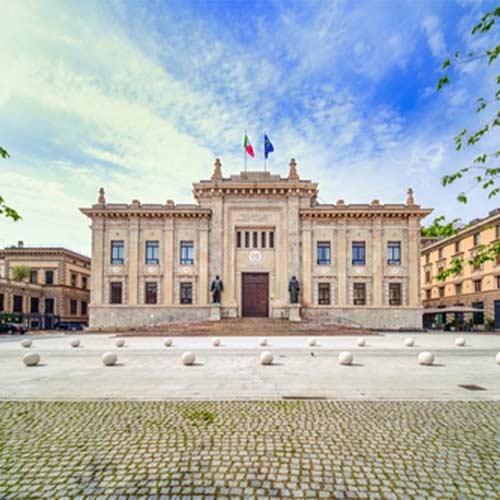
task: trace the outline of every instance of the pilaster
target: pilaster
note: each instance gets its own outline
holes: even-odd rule
[[[172,305],[173,303],[174,264],[174,257],[175,253],[174,242],[174,219],[167,219],[165,222],[163,231],[164,233],[163,237],[164,243],[164,262],[163,285],[163,301],[165,305]]]
[[[128,240],[128,257],[127,261],[128,265],[129,289],[129,298],[128,303],[131,305],[137,305],[138,301],[138,281],[139,247],[138,249],[139,241],[139,220],[135,218],[131,218],[129,223]]]
[[[372,250],[373,285],[373,305],[377,306],[381,306],[383,302],[383,273],[384,265],[383,267],[384,260],[383,237],[382,223],[380,219],[376,219],[373,221],[372,232],[372,245],[373,251]]]
[[[337,231],[338,251],[338,305],[347,305],[347,235],[346,222],[342,220],[339,224]]]
[[[106,254],[105,247],[105,224],[104,219],[98,218],[94,218],[91,225],[92,235],[92,247],[91,270],[90,289],[91,287],[91,305],[103,305],[103,289],[105,285],[104,281],[104,259]]]
[[[306,306],[312,304],[312,230],[308,222],[303,225],[302,232],[302,278],[303,300],[303,304]]]

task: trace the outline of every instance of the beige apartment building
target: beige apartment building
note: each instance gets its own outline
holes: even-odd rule
[[[460,322],[468,321],[473,317],[476,324],[484,325],[486,318],[494,319],[496,328],[500,328],[500,257],[493,261],[487,261],[480,265],[465,265],[463,270],[460,274],[448,277],[444,282],[438,281],[434,278],[441,270],[449,267],[452,259],[463,259],[467,261],[474,258],[482,245],[487,245],[500,240],[500,209],[495,209],[486,218],[475,220],[455,235],[438,241],[431,241],[423,245],[421,260],[422,300],[425,308],[443,308],[457,306],[473,307],[482,309],[485,313],[458,313],[440,314],[440,317],[430,317],[428,321],[436,321],[440,323],[447,323],[455,319]]]
[[[75,324],[88,324],[88,306],[90,299],[90,258],[63,248],[33,248],[24,246],[22,241],[18,245],[0,250],[0,316],[14,313],[26,323],[29,328],[40,329],[51,329],[60,322]],[[14,280],[15,268],[20,266],[28,268],[29,276],[20,281]]]
[[[176,204],[170,200],[163,204],[146,204],[136,200],[129,203],[108,203],[101,188],[97,204],[80,210],[91,219],[92,243],[92,266],[90,327],[106,329],[147,326],[180,321],[193,322],[207,320],[216,306],[211,304],[210,284],[218,275],[224,282],[219,312],[222,318],[263,317],[297,320],[305,318],[378,328],[422,328],[422,310],[420,296],[420,220],[431,212],[415,204],[411,188],[404,204],[382,204],[377,199],[368,204],[346,204],[342,199],[333,204],[321,204],[317,202],[318,184],[299,178],[295,161],[291,159],[287,178],[265,172],[249,172],[223,177],[219,159],[215,163],[212,178],[192,184],[196,204]],[[294,275],[300,283],[298,304],[291,303],[289,284]]]

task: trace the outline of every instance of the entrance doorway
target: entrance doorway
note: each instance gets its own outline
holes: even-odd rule
[[[269,277],[267,273],[242,273],[242,317],[269,317]]]

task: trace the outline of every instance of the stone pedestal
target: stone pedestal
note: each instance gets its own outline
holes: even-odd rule
[[[220,321],[221,319],[221,309],[220,304],[211,304],[210,309],[210,313],[209,320],[212,321]]]
[[[300,312],[300,305],[298,304],[290,304],[289,309],[289,321],[293,321],[296,322],[301,321]]]

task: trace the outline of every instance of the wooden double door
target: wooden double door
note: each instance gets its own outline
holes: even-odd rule
[[[242,273],[242,317],[269,317],[269,275],[266,273]]]

